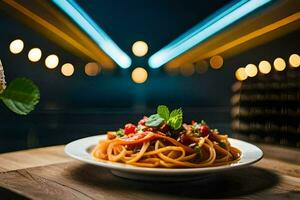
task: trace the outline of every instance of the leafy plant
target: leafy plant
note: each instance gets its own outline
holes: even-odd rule
[[[163,119],[167,121],[169,118],[170,113],[168,107],[164,105],[160,105],[159,107],[158,105],[157,112]]]
[[[160,125],[164,122],[164,119],[158,114],[154,114],[150,116],[146,122],[146,126],[152,127],[156,127]]]
[[[18,79],[14,79],[11,83],[9,83],[8,87],[1,92],[0,97],[0,98],[7,107],[12,111],[18,114],[22,115],[26,115],[32,111],[37,103],[39,102],[40,97],[40,93],[38,87],[30,80],[26,78],[16,78]]]
[[[148,119],[146,123],[147,126],[151,126],[156,127],[162,124],[163,122],[169,125],[173,130],[177,130],[180,128],[181,128],[183,120],[183,114],[182,109],[177,109],[173,110],[170,114],[170,112],[168,107],[164,105],[160,105],[157,109],[157,114],[151,115]]]
[[[183,119],[183,114],[182,109],[177,109],[173,110],[170,114],[170,116],[167,122],[171,127],[175,130],[179,129],[182,125]]]

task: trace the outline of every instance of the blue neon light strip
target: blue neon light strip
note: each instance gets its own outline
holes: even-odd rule
[[[54,3],[61,9],[90,37],[98,46],[122,68],[126,68],[130,67],[131,63],[131,58],[117,46],[115,42],[103,31],[77,3],[73,0],[52,0],[53,4]]]
[[[197,45],[216,33],[227,27],[231,24],[235,22],[258,8],[273,0],[242,0],[237,2],[222,9],[204,21],[198,24],[194,27],[154,54],[149,58],[148,63],[151,68],[158,68],[185,52]]]

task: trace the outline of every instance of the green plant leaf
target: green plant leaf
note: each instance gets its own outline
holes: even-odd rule
[[[177,109],[175,109],[171,112],[170,117],[171,118],[175,117],[180,116],[182,117],[183,113],[181,108]]]
[[[150,116],[146,122],[145,125],[151,127],[157,127],[163,123],[164,121],[164,119],[158,114],[154,114]]]
[[[170,113],[168,107],[164,105],[159,105],[157,109],[157,114],[159,114],[166,122],[169,118]]]
[[[182,125],[183,119],[183,113],[181,107],[180,109],[176,109],[172,111],[169,118],[168,123],[171,127],[171,128],[175,130],[179,129]]]
[[[171,127],[172,129],[177,130],[182,126],[183,119],[182,116],[175,116],[177,117],[173,117],[169,119],[169,123],[168,123]]]
[[[32,111],[37,103],[39,102],[40,97],[40,93],[38,87],[30,80],[26,78],[17,78],[10,82],[10,83],[6,89],[0,94],[0,97],[5,105],[12,111],[16,113],[21,115],[25,115]]]

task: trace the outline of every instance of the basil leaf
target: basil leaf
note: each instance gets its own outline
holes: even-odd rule
[[[175,116],[177,117],[173,117],[169,119],[169,123],[168,123],[171,127],[172,129],[177,130],[180,128],[181,128],[183,120],[182,116]]]
[[[32,111],[37,103],[38,103],[40,98],[40,94],[39,90],[35,84],[30,80],[25,78],[17,78],[12,81],[8,86],[0,95],[0,99],[2,99],[3,103],[12,111],[16,113],[21,115],[25,115]]]
[[[182,118],[183,114],[182,109],[180,108],[178,109],[176,109],[171,112],[170,117],[171,118],[179,116],[181,116]]]
[[[158,106],[157,110],[157,114],[159,114],[166,122],[169,118],[169,114],[170,114],[168,107],[164,105],[159,105],[161,106]]]
[[[172,129],[176,130],[180,128],[181,128],[183,120],[183,114],[182,109],[176,109],[171,112],[169,120],[168,119],[168,124],[170,125]]]
[[[146,122],[145,125],[151,127],[156,127],[160,125],[164,122],[164,119],[158,114],[153,114],[155,115],[151,115]]]

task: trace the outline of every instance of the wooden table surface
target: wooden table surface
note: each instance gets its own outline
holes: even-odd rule
[[[0,154],[0,199],[106,199],[117,200],[121,199],[140,200],[163,200],[213,198],[242,199],[300,199],[300,150],[267,145],[259,145],[263,150],[265,155],[263,159],[253,166],[240,169],[215,174],[204,180],[188,182],[167,183],[151,182],[141,182],[124,179],[114,176],[106,169],[85,164],[74,160],[66,156],[63,151],[64,146],[57,146],[16,152]]]

